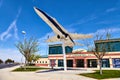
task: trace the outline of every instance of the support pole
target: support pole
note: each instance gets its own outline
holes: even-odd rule
[[[63,53],[64,65],[64,71],[67,71],[66,60],[66,58],[65,47],[64,39],[62,39],[62,45]]]

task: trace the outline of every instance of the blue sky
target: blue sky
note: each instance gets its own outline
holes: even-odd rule
[[[56,18],[61,25],[70,32],[76,33],[89,34],[104,33],[106,29],[107,30],[111,30],[112,38],[120,38],[120,34],[119,36],[120,30],[120,0],[68,0],[70,1],[66,0],[0,0],[0,58],[4,60],[8,58],[11,58],[17,61],[20,61],[21,57],[21,55],[17,49],[14,45],[16,42],[20,40],[20,41],[23,40],[23,34],[20,32],[24,30],[26,33],[25,37],[28,38],[32,36],[33,36],[38,39],[39,39],[40,43],[40,52],[38,52],[42,55],[46,55],[47,53],[47,47],[48,49],[47,43],[44,42],[47,38],[48,35],[53,35],[51,28],[36,14],[33,8],[35,6],[41,9],[46,12],[53,17]]]

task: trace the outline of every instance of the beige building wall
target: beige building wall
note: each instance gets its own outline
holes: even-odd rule
[[[44,66],[42,67],[46,66],[44,67],[49,67],[49,63],[50,63],[48,59],[49,58],[40,58],[36,61],[35,65],[38,66]]]

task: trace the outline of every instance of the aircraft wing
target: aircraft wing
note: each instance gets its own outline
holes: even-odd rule
[[[75,45],[71,40],[71,38],[70,40],[68,36],[64,41],[65,46],[74,46]],[[58,39],[57,36],[58,35],[51,37],[45,41],[48,42],[58,42],[62,40],[60,39]]]
[[[74,46],[75,45],[82,46],[84,45],[76,42],[74,43],[68,38],[70,37],[67,37],[64,42],[65,46]],[[56,36],[50,37],[50,38],[45,41],[47,42],[57,42],[61,41],[61,40],[57,38],[57,34]]]
[[[57,34],[56,36],[50,37],[50,38],[45,41],[47,42],[57,42],[61,40],[57,38]]]
[[[85,34],[80,34],[74,33],[76,34],[73,33],[71,33],[69,34],[71,38],[75,40],[76,39],[81,39],[92,38],[94,36]]]

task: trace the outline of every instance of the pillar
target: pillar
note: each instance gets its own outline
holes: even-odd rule
[[[109,58],[110,66],[110,68],[113,68],[112,58]]]
[[[75,69],[76,65],[76,61],[77,60],[73,59],[73,66]]]
[[[55,67],[58,67],[58,59],[56,59],[55,64],[56,64]]]
[[[84,59],[84,68],[87,68],[87,59]]]

